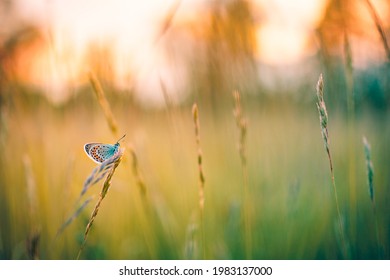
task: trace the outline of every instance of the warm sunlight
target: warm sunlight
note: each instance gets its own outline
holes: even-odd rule
[[[68,99],[72,91],[85,83],[90,71],[101,71],[106,79],[123,91],[136,91],[137,98],[147,105],[158,105],[163,101],[162,80],[167,90],[177,97],[176,101],[184,98],[183,93],[189,78],[182,65],[168,56],[170,40],[176,41],[175,35],[170,37],[165,35],[176,34],[184,38],[182,50],[191,47],[201,49],[196,39],[187,40],[184,36],[192,37],[196,29],[204,33],[210,16],[211,4],[207,1],[184,0],[128,1],[122,0],[108,1],[100,0],[70,1],[20,0],[15,2],[14,10],[21,22],[28,22],[39,29],[40,35],[39,43],[35,43],[35,47],[28,46],[17,54],[17,76],[45,92],[50,101],[60,103]],[[259,64],[280,66],[299,63],[316,53],[319,47],[315,32],[319,22],[323,19],[328,1],[322,0],[309,1],[305,0],[294,1],[282,0],[269,1],[259,0],[251,2],[256,41],[255,60]],[[354,48],[355,52],[364,53],[366,48],[371,48],[370,43],[363,40]],[[374,1],[379,3],[379,7],[385,5],[380,1]],[[201,40],[207,39],[207,35],[202,35]],[[369,53],[358,57],[368,57]],[[367,13],[363,6],[362,13]]]
[[[111,0],[0,0],[0,279],[13,279],[3,276],[2,260],[120,260],[127,262],[110,271],[110,275],[136,276],[119,267],[136,266],[130,260],[170,260],[207,261],[209,276],[250,276],[233,274],[248,264],[253,268],[253,276],[270,275],[268,260],[297,260],[390,260],[389,168],[390,164],[390,0]],[[41,268],[51,279],[58,275],[66,278],[60,269],[52,274]],[[211,260],[220,260],[221,264],[211,270]],[[378,270],[364,268],[369,275],[372,271],[386,279]],[[281,276],[282,268],[275,266],[275,276]],[[304,268],[295,271],[302,276]],[[14,277],[17,270],[8,269]],[[263,270],[256,265],[267,265]]]
[[[163,22],[172,7],[178,6],[174,13],[173,25],[201,19],[198,15],[204,14],[204,6],[207,1],[141,1],[137,2],[120,0],[110,1],[43,1],[31,1],[19,0],[16,6],[20,17],[39,25],[43,38],[42,46],[30,52],[28,71],[31,75],[26,75],[26,68],[23,72],[23,77],[46,92],[50,100],[57,103],[67,99],[71,88],[77,87],[85,81],[86,74],[91,70],[89,65],[82,60],[91,47],[107,49],[111,52],[115,83],[124,90],[138,87],[144,92],[141,98],[147,102],[160,102],[162,98],[160,80],[162,75],[170,90],[174,92],[181,89],[186,78],[184,73],[180,73],[162,56],[161,45],[156,42]],[[299,1],[300,5],[281,0],[273,2],[265,1],[255,2],[257,6],[264,5],[265,17],[258,22],[258,59],[266,63],[275,64],[283,64],[297,61],[305,56],[305,43],[314,25],[323,14],[325,0],[311,1]],[[172,75],[180,75],[179,83],[170,82]],[[171,89],[170,84],[176,84]]]

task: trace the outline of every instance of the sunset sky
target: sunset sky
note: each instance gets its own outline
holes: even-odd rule
[[[155,42],[160,27],[166,16],[175,5],[179,5],[173,20],[173,25],[198,19],[202,14],[202,8],[208,1],[186,0],[181,1],[171,0],[137,1],[115,0],[110,1],[100,0],[66,1],[52,0],[16,0],[14,6],[20,18],[38,25],[41,29],[49,46],[43,51],[35,56],[33,74],[30,78],[33,83],[44,87],[46,91],[51,91],[50,98],[55,102],[60,102],[66,98],[67,84],[71,81],[76,84],[84,72],[88,73],[89,69],[83,65],[82,58],[91,43],[110,43],[114,49],[117,80],[117,84],[125,88],[134,82],[143,85],[144,96],[153,95],[157,91],[161,91],[160,80],[162,75],[168,86],[177,84],[177,80],[171,81],[171,69],[159,52]],[[257,58],[259,62],[271,65],[295,64],[307,56],[311,55],[317,50],[308,48],[308,42],[313,34],[313,29],[323,17],[328,0],[276,0],[270,1],[258,0],[252,2],[253,6],[261,8],[256,36],[260,46],[257,52]],[[127,77],[134,69],[138,69],[137,81],[126,81]],[[372,1],[380,6],[383,0]]]

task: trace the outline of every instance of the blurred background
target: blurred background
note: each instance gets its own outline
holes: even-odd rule
[[[390,0],[252,0],[112,1],[0,0],[0,206],[0,259],[75,259],[82,242],[86,225],[95,203],[91,202],[57,239],[57,230],[77,208],[77,201],[84,182],[96,165],[83,152],[83,145],[88,142],[114,143],[124,134],[128,135],[120,145],[127,149],[113,177],[110,191],[103,202],[90,233],[81,258],[92,259],[375,259],[389,259],[390,216],[387,205],[390,198],[390,87],[389,72]],[[345,241],[341,239],[328,159],[324,148],[316,105],[316,85],[321,72],[324,76],[324,94],[329,116],[329,138]],[[194,102],[199,106],[200,142],[205,183],[205,202],[203,214],[199,212],[197,145],[191,108]],[[374,171],[374,199],[370,198],[362,136],[369,140]],[[233,113],[235,89],[241,93],[242,113],[246,120],[246,135],[240,145],[240,129]],[[110,124],[91,83],[91,77],[100,84],[113,115],[116,129]],[[98,195],[101,189],[101,182],[88,191],[88,195]],[[241,162],[240,147],[244,147],[246,162]]]

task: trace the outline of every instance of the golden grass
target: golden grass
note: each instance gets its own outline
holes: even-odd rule
[[[89,77],[90,81],[95,93],[98,100],[99,104],[102,109],[110,129],[114,136],[117,136],[118,129],[117,122],[113,114],[110,106],[109,103],[106,98],[102,87],[99,81],[95,75],[91,72]]]
[[[94,259],[175,259],[198,258],[202,256],[200,233],[198,188],[199,174],[194,161],[195,149],[193,118],[176,116],[178,134],[168,134],[169,115],[164,112],[134,111],[125,106],[117,104],[113,111],[118,114],[118,125],[137,141],[137,160],[138,171],[147,187],[147,195],[153,198],[149,212],[144,211],[139,187],[132,172],[131,158],[126,150],[130,165],[125,167],[125,156],[115,172],[109,198],[104,200],[89,232],[86,245],[79,258]],[[243,113],[251,120],[245,144],[248,174],[249,196],[253,203],[253,237],[253,259],[340,259],[341,244],[336,242],[332,231],[336,217],[332,188],[322,188],[329,185],[328,162],[323,161],[313,164],[323,153],[322,141],[313,141],[310,136],[319,127],[312,109],[289,102],[264,103],[249,96]],[[86,109],[84,104],[76,104],[59,111],[44,104],[36,108],[33,115],[20,110],[18,114],[11,112],[8,120],[9,134],[5,137],[2,158],[0,207],[2,211],[0,250],[1,258],[26,259],[25,248],[29,207],[27,195],[21,195],[25,190],[26,179],[24,175],[23,155],[28,154],[31,160],[31,170],[37,189],[36,196],[38,221],[41,226],[41,237],[39,243],[39,257],[46,259],[73,259],[78,252],[90,214],[94,209],[91,201],[56,243],[51,242],[64,213],[79,196],[84,182],[92,170],[92,163],[84,156],[81,145],[93,133],[103,133],[105,116],[94,107]],[[206,202],[204,210],[205,259],[246,259],[242,221],[243,215],[240,198],[242,194],[242,178],[241,163],[237,148],[238,136],[236,124],[232,116],[232,106],[221,107],[221,118],[214,120],[209,110],[200,111],[202,166],[207,176]],[[350,143],[345,134],[347,126],[346,117],[335,110],[330,127],[332,160],[339,195],[342,214],[347,216],[345,227],[356,235],[356,243],[351,243],[351,258],[377,259],[377,245],[372,216],[372,203],[365,191],[367,187],[365,172],[357,172],[357,198],[360,215],[352,225],[348,208],[343,199],[351,194],[348,185],[348,147]],[[388,141],[390,131],[383,118],[378,119],[364,111],[356,122],[356,130],[367,133],[373,146],[372,155],[375,165],[375,192],[379,237],[387,236],[388,230],[384,223],[389,217],[386,211],[389,153]],[[381,244],[386,259],[390,241],[382,237]],[[364,153],[356,153],[357,165],[364,163]],[[80,116],[93,116],[93,121],[87,118],[88,132]],[[298,184],[296,194],[290,196],[290,185]],[[83,196],[95,193],[92,187]],[[46,120],[39,126],[35,126],[41,118]],[[183,105],[188,114],[192,107]],[[98,190],[95,195],[94,204],[100,194]],[[354,140],[362,145],[361,138]],[[69,159],[74,159],[70,168]],[[137,121],[129,124],[128,119]],[[100,188],[104,179],[98,182]],[[29,137],[21,137],[21,132]]]
[[[120,164],[124,150],[123,147],[113,156],[102,163],[102,165],[97,167],[96,169],[104,170],[108,170],[108,174],[105,180],[97,202],[92,213],[85,230],[84,237],[83,241],[78,252],[77,259],[79,259],[86,243],[88,235],[95,219],[96,218],[102,202],[106,196],[109,189],[111,185],[111,180],[113,176],[118,165]],[[103,165],[107,166],[102,168]]]
[[[143,198],[147,195],[147,189],[143,178],[139,169],[138,159],[134,148],[133,147],[129,145],[128,148],[130,154],[132,159],[132,172],[135,179],[137,185]]]
[[[194,124],[195,132],[195,136],[197,148],[198,169],[199,175],[199,207],[200,213],[201,235],[201,239],[203,258],[205,258],[206,251],[205,246],[205,240],[204,217],[204,211],[205,197],[204,193],[205,185],[205,178],[203,170],[203,166],[202,161],[203,161],[201,145],[200,144],[200,130],[199,113],[197,104],[195,103],[192,108],[192,112]]]
[[[251,214],[251,202],[249,198],[247,161],[246,154],[246,147],[247,125],[247,119],[243,116],[243,112],[241,103],[241,99],[240,95],[238,91],[234,91],[233,95],[235,103],[235,107],[233,111],[239,133],[238,149],[240,157],[242,170],[243,182],[243,201],[242,201],[244,216],[244,230],[245,246],[246,258],[251,260],[252,256],[252,237]]]
[[[38,220],[37,209],[38,205],[37,198],[37,192],[36,181],[33,173],[31,160],[29,156],[25,155],[23,158],[23,163],[25,171],[27,192],[27,198],[29,209],[28,213],[29,227],[27,236],[26,241],[26,249],[27,255],[29,259],[39,259],[39,243],[41,236],[41,231],[40,226]]]

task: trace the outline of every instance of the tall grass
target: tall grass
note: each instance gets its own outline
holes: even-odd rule
[[[142,174],[141,174],[138,161],[139,161],[136,153],[134,148],[131,146],[129,146],[129,152],[131,156],[132,160],[132,170],[133,176],[135,179],[137,185],[143,198],[147,195],[147,190],[146,185],[143,178]]]
[[[245,250],[247,259],[252,259],[252,237],[251,214],[251,202],[249,198],[248,174],[246,152],[247,123],[247,119],[243,115],[243,111],[241,103],[241,99],[240,95],[238,91],[234,91],[233,95],[235,103],[234,115],[239,133],[238,150],[239,152],[242,171],[243,183],[243,201],[244,226]]]
[[[338,223],[340,235],[341,236],[342,248],[345,257],[347,255],[347,248],[345,238],[344,228],[341,216],[339,202],[335,180],[333,163],[329,144],[328,121],[328,115],[324,98],[324,92],[323,94],[324,84],[322,74],[321,74],[318,81],[317,86],[317,96],[318,102],[316,103],[319,114],[321,131],[325,149],[328,157],[332,183],[335,201],[338,218]]]
[[[83,245],[79,258],[91,259],[176,259],[197,257],[211,259],[248,259],[243,215],[246,205],[240,206],[240,197],[243,193],[243,168],[247,169],[248,198],[254,202],[261,198],[261,203],[252,203],[251,227],[252,239],[251,253],[253,259],[340,259],[341,244],[335,242],[331,231],[333,220],[337,221],[337,237],[341,213],[350,206],[340,198],[337,216],[335,202],[337,195],[341,198],[350,196],[348,164],[350,139],[344,136],[348,125],[342,113],[335,111],[329,127],[323,92],[318,103],[323,136],[332,176],[331,199],[326,199],[327,189],[315,188],[321,176],[330,181],[323,167],[312,163],[324,153],[309,136],[318,128],[318,120],[312,117],[312,104],[277,96],[264,101],[248,95],[244,106],[234,104],[236,115],[232,117],[232,98],[229,94],[230,105],[221,105],[218,118],[209,111],[196,106],[191,118],[173,114],[178,131],[173,135],[166,131],[171,117],[163,111],[130,110],[128,104],[113,103],[111,109],[117,119],[117,128],[125,129],[138,148],[137,153],[127,151],[110,179],[110,194],[107,198],[106,175],[95,183],[102,189],[79,206],[71,217],[72,222],[53,246],[50,241],[55,234],[63,213],[78,197],[86,181],[84,197],[95,191],[89,186],[103,174],[104,168],[93,172],[81,148],[92,132],[101,132],[107,120],[100,107],[89,107],[80,102],[57,109],[44,102],[32,105],[22,99],[15,101],[25,110],[9,111],[8,126],[10,132],[3,136],[0,177],[0,207],[2,211],[0,233],[0,258],[34,258],[37,252],[40,259],[73,259]],[[357,237],[351,248],[353,259],[367,259],[378,258],[378,247],[387,252],[389,247],[388,228],[384,222],[390,218],[385,206],[390,194],[385,190],[390,178],[386,168],[390,165],[388,113],[378,118],[363,109],[356,121],[356,131],[367,131],[375,148],[369,158],[375,159],[375,193],[373,201],[359,190],[366,189],[366,173],[356,172],[356,200],[359,206],[354,223],[347,212],[349,231]],[[29,184],[35,187],[36,222],[40,227],[39,243],[33,238],[29,241],[31,254],[26,255],[26,237],[30,230],[30,204],[26,188]],[[151,211],[144,211],[142,200],[144,190],[150,206]],[[295,181],[299,186],[297,193],[289,196],[290,187]],[[356,166],[364,163],[363,153],[356,153]],[[201,204],[203,208],[203,230],[199,217]],[[242,125],[241,119],[250,119],[250,126]],[[374,232],[373,206],[375,210],[377,228]],[[192,108],[186,104],[182,107],[188,114]],[[323,91],[323,80],[317,89]],[[30,159],[22,162],[26,153]],[[104,133],[113,133],[109,127]],[[195,189],[191,181],[199,184]],[[126,155],[130,164],[126,166]]]
[[[90,187],[105,178],[102,189],[100,193],[99,198],[89,219],[86,227],[82,243],[78,252],[77,259],[79,259],[84,248],[91,228],[101,206],[102,201],[106,196],[111,185],[111,181],[116,169],[120,163],[125,150],[124,148],[120,148],[114,155],[103,162],[94,169],[85,181],[83,187],[76,205],[79,203],[84,195]],[[106,120],[112,133],[116,136],[118,129],[117,122],[113,114],[109,103],[106,98],[103,90],[97,77],[91,72],[90,75],[90,81]],[[92,196],[83,202],[76,210],[61,226],[58,230],[56,237],[57,237],[77,218],[92,199]],[[134,160],[135,153],[132,149],[130,153],[134,154],[133,158]],[[118,142],[125,137],[125,135],[117,141]],[[137,180],[142,183],[141,179]],[[135,162],[135,167],[137,166]]]
[[[388,61],[390,61],[390,50],[389,45],[387,40],[385,31],[383,27],[383,24],[375,9],[370,0],[366,0],[365,2],[366,2],[368,9],[374,21],[376,27],[379,34],[385,50],[387,57]]]
[[[37,198],[37,190],[36,181],[33,173],[31,160],[29,156],[25,155],[23,158],[23,162],[25,171],[26,182],[28,201],[28,213],[29,227],[27,236],[26,241],[26,249],[27,255],[29,259],[39,259],[39,244],[41,236],[37,210],[38,205]]]
[[[200,184],[200,180],[196,146],[193,117],[181,118],[177,115],[178,135],[167,134],[168,115],[164,111],[152,112],[140,112],[127,118],[129,111],[127,107],[112,107],[118,115],[118,127],[124,127],[128,135],[137,140],[137,171],[146,189],[152,211],[145,212],[142,206],[142,187],[138,185],[132,163],[126,167],[125,156],[132,162],[127,146],[121,162],[111,179],[110,191],[101,202],[97,214],[91,215],[106,178],[97,181],[98,192],[91,187],[84,194],[88,204],[73,209],[80,211],[53,246],[49,241],[54,237],[64,211],[74,204],[81,192],[86,178],[92,173],[92,164],[83,153],[81,146],[93,131],[101,131],[105,118],[100,109],[88,111],[88,132],[78,117],[86,110],[83,104],[75,104],[80,107],[65,109],[61,114],[44,106],[36,109],[36,115],[10,115],[10,134],[5,140],[2,162],[0,196],[2,213],[1,220],[0,254],[2,258],[24,258],[25,246],[29,208],[27,195],[21,195],[26,189],[26,178],[33,178],[36,186],[36,210],[41,232],[39,244],[39,257],[45,259],[73,259],[77,254],[90,218],[94,217],[80,259],[174,259],[202,257],[199,186],[192,183]],[[303,109],[290,102],[263,103],[248,96],[244,114],[252,122],[245,142],[246,164],[248,171],[249,200],[262,202],[252,204],[252,259],[334,259],[340,257],[340,244],[336,243],[330,230],[337,215],[333,190],[330,199],[326,199],[327,189],[315,187],[322,176],[328,176],[321,165],[313,164],[324,151],[309,137],[318,127],[318,120],[312,117],[309,107]],[[221,108],[222,117],[213,123],[207,110],[198,112],[200,141],[202,152],[202,170],[205,174],[204,229],[207,259],[246,259],[243,219],[240,197],[243,191],[242,165],[237,148],[237,127],[232,116],[232,105]],[[375,165],[375,191],[379,194],[375,198],[379,237],[388,235],[388,228],[381,223],[390,217],[385,208],[389,195],[385,188],[390,179],[386,169],[390,162],[388,142],[390,131],[384,120],[363,112],[356,122],[356,131],[367,131],[375,145],[371,155]],[[339,197],[348,197],[348,138],[344,137],[347,124],[343,116],[336,112],[331,115],[330,137],[334,140],[329,144],[337,189]],[[377,259],[377,245],[374,226],[368,227],[371,211],[372,203],[365,193],[357,191],[357,197],[359,215],[354,226],[356,238],[353,259]],[[366,173],[357,171],[357,190],[367,189]],[[292,182],[299,182],[299,192],[288,200]],[[21,159],[27,153],[31,161],[31,177]],[[74,157],[72,172],[69,176],[68,157]],[[363,153],[358,153],[356,159],[358,165],[364,163]],[[384,237],[380,244],[387,252],[389,243]],[[47,120],[37,129],[39,114]],[[21,130],[30,137],[23,138],[16,133]],[[136,123],[127,124],[128,119],[137,119]],[[95,199],[88,198],[96,192]]]
[[[353,59],[351,47],[349,37],[347,31],[345,31],[344,38],[344,63],[346,83],[347,114],[347,136],[349,144],[348,147],[348,172],[349,178],[348,183],[350,190],[350,209],[351,213],[350,217],[352,226],[356,224],[357,204],[357,194],[356,171],[356,165],[355,142],[355,102],[354,89],[353,66]]]
[[[202,250],[203,258],[204,260],[206,255],[205,240],[204,216],[205,193],[204,195],[205,183],[205,177],[203,171],[203,166],[202,162],[203,160],[202,151],[200,143],[200,130],[199,113],[197,104],[195,103],[192,108],[192,113],[195,131],[195,135],[197,150],[198,174],[199,172],[199,207],[200,213],[201,235],[201,244]]]
[[[115,137],[117,137],[118,129],[117,121],[116,120],[113,114],[110,106],[105,95],[102,87],[99,81],[92,71],[90,74],[90,82],[96,95],[97,99],[106,119],[107,123],[108,124],[111,131]]]
[[[371,157],[371,146],[365,136],[362,141],[363,141],[364,151],[366,163],[367,177],[367,181],[370,199],[374,216],[375,222],[375,228],[376,240],[378,251],[378,258],[382,258],[382,252],[380,242],[378,225],[378,221],[375,198],[374,189],[374,168]]]
[[[120,163],[123,155],[124,149],[122,148],[113,156],[105,161],[93,171],[90,177],[95,177],[94,173],[100,173],[98,172],[93,172],[97,169],[101,171],[107,171],[108,174],[105,180],[97,202],[92,213],[85,230],[83,241],[78,252],[77,259],[79,259],[86,243],[88,235],[100,208],[101,204],[103,200],[106,196],[111,185],[111,180],[114,174],[116,169]],[[87,181],[93,182],[97,182],[88,178]]]

